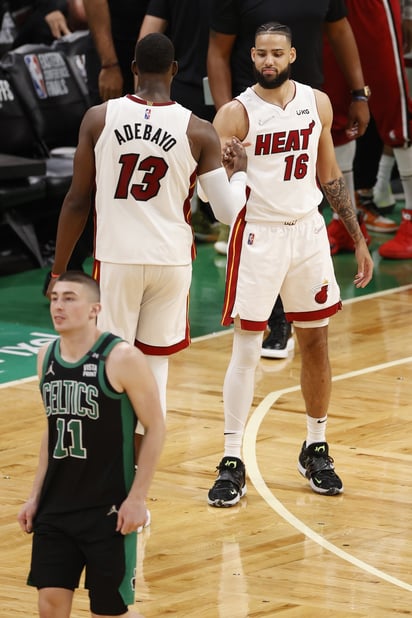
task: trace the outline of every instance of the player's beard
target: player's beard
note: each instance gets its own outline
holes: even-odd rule
[[[274,89],[278,88],[286,81],[290,78],[291,71],[291,67],[289,64],[283,71],[279,72],[277,76],[268,78],[258,71],[254,65],[253,68],[254,74],[256,80],[261,87],[265,89]]]

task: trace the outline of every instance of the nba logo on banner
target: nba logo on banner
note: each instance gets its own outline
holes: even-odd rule
[[[48,94],[42,70],[39,61],[38,57],[34,54],[29,54],[24,56],[24,61],[29,71],[33,84],[35,90],[37,95],[39,99],[44,99],[48,98]]]
[[[254,233],[249,233],[247,241],[248,246],[249,245],[253,245],[255,236]]]

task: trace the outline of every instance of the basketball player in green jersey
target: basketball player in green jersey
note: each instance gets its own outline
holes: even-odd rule
[[[51,318],[60,338],[40,349],[38,361],[38,371],[47,424],[41,444],[39,463],[29,498],[20,511],[18,518],[21,528],[28,533],[33,532],[32,557],[28,583],[38,588],[40,617],[70,618],[74,589],[78,587],[82,570],[86,572],[85,585],[89,592],[91,617],[117,616],[137,618],[138,614],[127,609],[135,600],[134,585],[136,565],[136,529],[145,523],[147,510],[145,500],[162,448],[165,430],[157,386],[143,353],[114,335],[97,329],[96,318],[100,310],[100,294],[97,282],[83,272],[69,271],[59,276],[51,292]],[[145,429],[135,472],[134,433],[138,418]]]

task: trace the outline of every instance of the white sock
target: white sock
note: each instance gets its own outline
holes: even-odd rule
[[[373,189],[373,197],[376,204],[381,207],[390,205],[394,203],[390,182],[393,168],[395,162],[395,156],[383,153],[380,159],[377,175],[377,180]]]
[[[335,155],[339,166],[341,170],[350,195],[353,207],[356,209],[356,204],[354,187],[353,166],[353,161],[355,156],[356,148],[355,139],[353,141],[343,145],[335,147]]]
[[[405,198],[405,208],[409,210],[412,209],[412,148],[394,148],[393,150],[397,164],[400,178],[401,180]]]
[[[306,416],[307,424],[307,429],[306,446],[307,446],[313,443],[324,442],[326,441],[326,436],[327,414],[323,417],[319,418],[313,418],[308,415]]]

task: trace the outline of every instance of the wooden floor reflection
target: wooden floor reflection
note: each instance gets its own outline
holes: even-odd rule
[[[230,354],[231,332],[198,340],[171,361],[168,400],[168,438],[148,501],[153,524],[138,537],[139,553],[135,609],[147,618],[164,616],[211,618],[283,617],[287,618],[364,617],[384,618],[412,614],[412,531],[410,520],[412,501],[412,342],[411,328],[412,285],[345,304],[343,311],[330,322],[330,353],[334,379],[327,436],[337,469],[345,484],[345,494],[335,497],[316,496],[296,470],[296,461],[305,432],[304,408],[299,389],[300,352],[284,361],[261,359],[256,376],[254,407],[245,434],[244,458],[249,475],[247,496],[234,508],[218,509],[207,506],[206,493],[214,480],[223,445],[222,382]],[[16,514],[30,488],[37,457],[43,414],[35,380],[1,389],[1,467],[2,501],[0,535],[1,562],[0,585],[0,614],[3,618],[36,616],[36,592],[25,585],[31,540],[17,527]],[[74,605],[73,618],[89,616],[87,594],[79,589]]]

